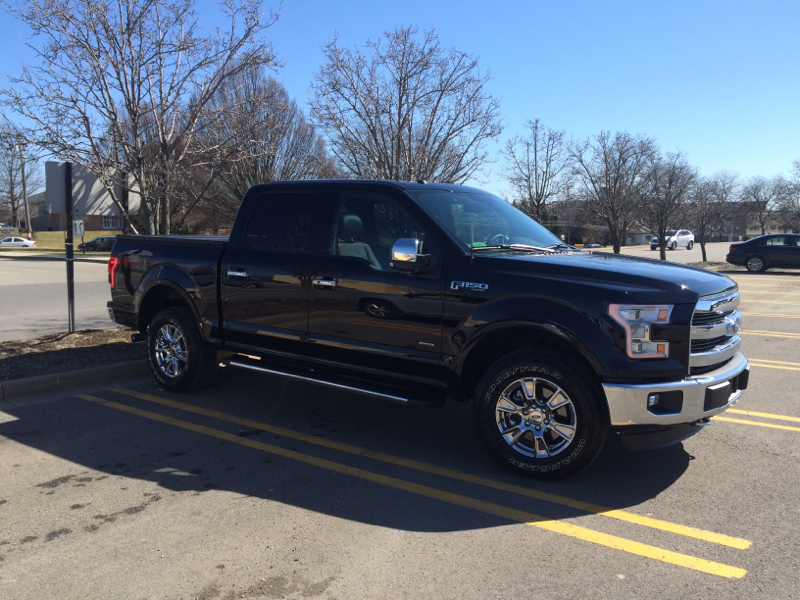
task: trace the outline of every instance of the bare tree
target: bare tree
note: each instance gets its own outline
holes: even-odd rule
[[[538,118],[525,124],[529,132],[524,136],[517,136],[507,141],[503,154],[506,162],[505,175],[513,190],[513,203],[524,212],[540,222],[544,221],[546,205],[558,197],[565,188],[571,160],[565,142],[565,132],[553,130],[541,124]]]
[[[696,172],[686,160],[684,153],[668,153],[664,156],[657,154],[652,155],[642,191],[641,204],[641,222],[658,235],[661,260],[666,260],[666,231],[680,224],[675,222],[682,218],[686,215],[682,211],[687,200],[691,186],[696,178]]]
[[[464,182],[483,167],[489,159],[484,143],[498,136],[502,130],[499,115],[499,102],[485,90],[491,75],[480,72],[477,58],[452,48],[447,51],[441,47],[438,35],[432,29],[419,37],[417,27],[407,27],[384,33],[382,41],[366,43],[365,52],[339,47],[337,39],[324,46],[325,61],[312,84],[311,110],[313,117],[327,135],[333,153],[347,172],[357,177],[396,180],[420,179],[459,183]]]
[[[225,83],[211,101],[211,106],[223,113],[230,104],[246,109],[233,113],[238,117],[217,122],[201,134],[210,139],[237,139],[239,148],[246,154],[241,160],[228,162],[199,207],[214,230],[228,227],[234,218],[245,192],[254,184],[275,181],[318,178],[332,178],[338,176],[333,161],[327,152],[324,141],[314,126],[310,124],[282,84],[267,76],[263,68],[252,68]],[[180,217],[181,225],[186,217]]]
[[[593,218],[606,223],[615,253],[619,253],[627,231],[637,219],[641,194],[646,181],[648,167],[657,151],[656,144],[652,139],[639,135],[635,136],[624,132],[612,135],[608,132],[603,132],[581,143],[571,144],[570,153],[574,161],[574,172],[581,185],[579,195],[585,199],[586,209]]]
[[[715,232],[719,232],[727,221],[733,219],[736,211],[731,209],[737,194],[737,175],[726,172],[720,172],[710,178],[701,178],[696,180],[689,191],[686,219],[695,236],[695,240],[700,244],[703,262],[707,262],[706,244]]]
[[[780,179],[778,191],[778,204],[783,215],[786,225],[795,231],[800,230],[800,160],[794,160],[793,167],[788,177]]]
[[[770,180],[762,176],[756,176],[749,179],[742,188],[740,195],[740,201],[747,203],[750,218],[760,227],[762,236],[765,234],[774,215],[773,212],[776,207],[780,187],[780,183],[778,178]]]
[[[198,129],[205,124],[230,116],[209,110],[209,102],[224,81],[253,65],[275,65],[272,48],[258,36],[278,18],[273,14],[265,19],[258,0],[222,0],[220,5],[228,28],[207,34],[198,28],[192,0],[22,0],[14,5],[2,0],[5,9],[31,28],[45,42],[39,47],[34,47],[39,63],[24,69],[20,77],[12,80],[15,86],[4,91],[7,106],[33,123],[31,138],[56,156],[86,166],[103,184],[126,221],[131,221],[113,187],[123,172],[133,179],[135,191],[140,195],[146,230],[150,233],[169,233],[172,195],[183,171],[206,164],[209,182],[219,174],[221,164],[235,156],[230,145],[220,145],[216,154],[198,140]]]
[[[29,239],[32,233],[31,220],[32,212],[28,202],[29,195],[42,188],[44,184],[41,172],[37,165],[38,156],[30,154],[21,129],[9,121],[0,124],[0,209],[11,217],[13,226],[19,228],[24,219]]]

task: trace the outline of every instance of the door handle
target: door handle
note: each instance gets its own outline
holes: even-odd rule
[[[331,279],[323,278],[313,278],[312,281],[313,286],[318,289],[322,289],[335,290],[338,282],[335,278]]]
[[[228,269],[226,273],[228,277],[233,278],[248,278],[248,271],[246,270]]]

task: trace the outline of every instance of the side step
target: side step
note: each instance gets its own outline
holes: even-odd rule
[[[268,364],[263,364],[258,360],[249,359],[245,356],[237,355],[225,361],[227,365],[273,375],[281,376],[297,380],[329,387],[337,389],[403,404],[423,406],[427,407],[442,406],[445,402],[444,398],[436,399],[436,394],[431,394],[431,399],[423,399],[416,395],[410,395],[408,391],[397,388],[380,386],[370,389],[354,386],[350,380],[318,377],[313,371],[305,374],[279,366]]]

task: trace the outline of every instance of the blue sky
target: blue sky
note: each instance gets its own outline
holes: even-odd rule
[[[798,0],[731,1],[624,1],[545,0],[481,2],[440,0],[364,1],[285,0],[279,22],[266,32],[284,66],[275,75],[305,110],[309,84],[322,61],[321,45],[337,36],[341,45],[356,46],[400,25],[416,25],[421,29],[436,28],[443,44],[479,56],[482,69],[492,71],[491,93],[501,99],[504,125],[503,140],[521,132],[526,119],[538,118],[549,127],[566,130],[569,136],[584,139],[603,130],[636,132],[656,138],[664,151],[683,150],[705,176],[726,169],[744,176],[787,174],[793,160],[800,159],[800,4]],[[32,59],[21,47],[28,32],[7,15],[0,16],[0,66],[5,75],[18,73],[23,61]],[[498,193],[507,189],[497,164],[481,178],[484,188]],[[202,23],[213,24],[217,9],[212,1],[202,0],[197,4]],[[489,149],[496,156],[503,142]]]

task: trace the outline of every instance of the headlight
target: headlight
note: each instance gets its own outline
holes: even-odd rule
[[[669,343],[665,341],[652,340],[652,325],[669,323],[673,305],[627,305],[611,304],[609,308],[609,315],[625,329],[626,337],[626,353],[631,358],[664,358],[669,356]]]

